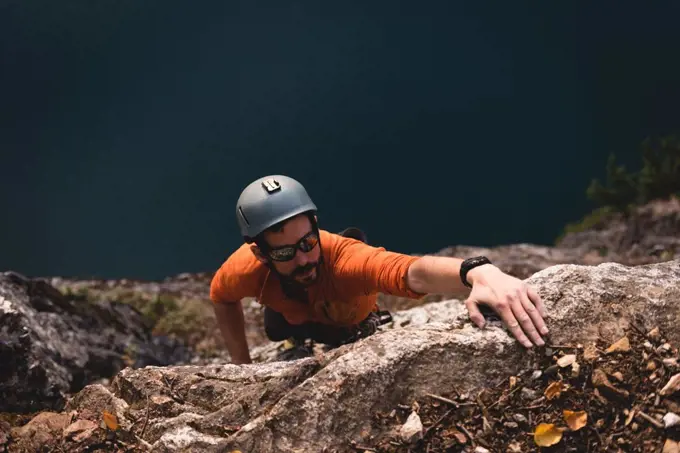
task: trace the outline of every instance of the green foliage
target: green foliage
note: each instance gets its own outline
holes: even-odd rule
[[[596,179],[592,181],[586,192],[588,198],[601,208],[609,208],[617,212],[627,213],[631,207],[643,204],[655,199],[664,198],[674,195],[680,195],[680,141],[673,135],[654,140],[648,138],[642,144],[642,168],[637,172],[628,172],[623,165],[617,165],[615,155],[610,155],[607,164],[606,185]]]
[[[629,172],[623,165],[619,165],[614,154],[609,155],[606,167],[606,177],[604,183],[596,179],[592,180],[586,191],[587,198],[595,204],[595,209],[578,222],[568,224],[555,242],[557,245],[566,234],[595,229],[606,226],[612,217],[618,214],[628,215],[634,207],[644,204],[655,199],[667,198],[673,195],[680,197],[680,140],[674,134],[657,139],[647,139],[642,143],[641,150],[642,166],[637,172]]]

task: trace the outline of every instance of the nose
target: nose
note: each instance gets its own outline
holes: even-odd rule
[[[304,266],[310,262],[310,261],[306,253],[298,249],[296,252],[295,258],[294,259],[296,266],[300,266],[298,267]]]

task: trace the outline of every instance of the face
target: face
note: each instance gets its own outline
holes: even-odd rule
[[[285,261],[268,260],[280,275],[287,277],[300,284],[306,286],[315,282],[318,277],[321,254],[319,243],[306,252],[297,248],[292,259]],[[302,247],[315,243],[308,235],[313,232],[312,224],[306,215],[299,215],[286,222],[282,230],[278,232],[266,232],[264,238],[272,249],[277,249],[281,247],[297,246],[301,240],[306,237],[306,243]],[[258,250],[254,250],[261,261],[267,261]]]

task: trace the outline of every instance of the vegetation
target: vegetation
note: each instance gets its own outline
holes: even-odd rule
[[[595,202],[598,207],[606,207],[611,208],[618,212],[626,213],[630,207],[643,204],[655,199],[665,198],[671,195],[680,195],[680,140],[675,136],[668,136],[656,140],[648,139],[642,143],[642,168],[637,172],[628,172],[623,165],[617,165],[615,155],[610,155],[607,165],[607,180],[605,186],[596,179],[592,181],[586,192],[589,199]]]
[[[628,216],[634,207],[642,205],[655,199],[667,198],[673,195],[680,197],[680,139],[673,134],[665,137],[654,139],[649,138],[643,141],[641,148],[642,165],[638,171],[630,172],[622,165],[617,163],[615,154],[611,154],[607,162],[605,183],[601,182],[597,179],[593,179],[586,191],[587,198],[595,204],[595,209],[578,222],[567,225],[564,230],[563,234],[587,230],[603,226],[609,218],[617,214]]]

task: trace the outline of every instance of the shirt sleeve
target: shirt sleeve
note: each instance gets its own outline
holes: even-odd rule
[[[254,257],[249,249],[240,248],[223,263],[212,278],[210,286],[210,299],[215,303],[231,303],[238,302],[244,298],[249,297],[259,297],[262,285],[268,269]]]
[[[408,285],[408,270],[411,264],[419,259],[419,257],[395,252],[391,252],[382,247],[374,247],[361,242],[345,238],[338,238],[335,251],[337,264],[336,271],[343,277],[356,284],[360,285],[366,294],[380,292],[387,294],[417,299],[421,298],[425,295],[411,290]]]

